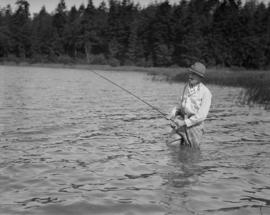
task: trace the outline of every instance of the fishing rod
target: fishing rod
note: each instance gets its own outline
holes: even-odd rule
[[[147,102],[136,95],[123,87],[116,83],[104,76],[94,71],[90,71],[94,73],[98,76],[114,85],[121,89],[127,93],[138,99],[140,101],[147,105],[158,112],[160,114],[167,120],[169,120],[175,123],[172,119],[167,118],[167,114],[166,114],[161,111],[156,107]]]
[[[92,72],[101,78],[107,81],[115,86],[116,86],[121,89],[127,93],[131,95],[148,106],[152,108],[152,109],[157,111],[158,113],[162,115],[162,117],[169,121],[170,121],[175,125],[170,125],[173,130],[182,138],[180,139],[184,139],[183,135],[180,133],[176,131],[177,126],[178,127],[175,121],[169,118],[167,118],[167,114],[166,114],[161,111],[156,107],[147,102],[136,95],[123,87],[116,83],[104,76],[92,70],[91,72]]]

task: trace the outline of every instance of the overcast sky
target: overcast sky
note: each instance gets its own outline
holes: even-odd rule
[[[45,6],[47,11],[49,12],[53,12],[57,6],[60,0],[28,0],[28,1],[30,5],[30,11],[31,13],[35,12],[39,12],[41,8],[43,5]],[[83,2],[86,6],[88,1],[88,0],[65,0],[68,10],[71,6],[76,5],[78,8]],[[16,0],[0,0],[0,7],[4,7],[10,4],[14,10],[15,8],[15,4]],[[140,3],[141,6],[147,6],[149,3],[154,2],[157,0],[135,0],[133,1],[137,3]],[[100,2],[102,2],[102,0],[93,0],[93,1],[96,6],[100,5]],[[169,0],[170,3],[177,3],[181,0]],[[259,0],[266,3],[269,3],[270,1],[270,0]],[[158,0],[156,1],[158,2],[162,2],[165,0]],[[107,2],[107,0],[104,1]]]
[[[45,6],[47,11],[49,12],[53,12],[56,8],[60,0],[26,0],[29,2],[30,6],[30,11],[31,13],[35,12],[39,12],[41,8],[43,5]],[[88,0],[65,0],[67,8],[69,9],[70,7],[74,5],[78,7],[83,3],[87,6]],[[15,4],[16,0],[0,0],[0,7],[4,7],[10,4],[14,10],[15,7]],[[152,2],[154,2],[157,0],[135,0],[133,2],[138,3],[136,2],[140,3],[141,6],[145,6]],[[99,6],[102,1],[103,0],[93,0],[93,2],[95,6]],[[178,0],[169,0],[170,3],[177,3],[180,1]],[[164,0],[159,0],[156,2],[161,2]],[[106,4],[108,1],[109,0],[105,0]]]

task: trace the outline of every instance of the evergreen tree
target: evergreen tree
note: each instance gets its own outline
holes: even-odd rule
[[[269,2],[268,7],[266,13],[266,17],[264,21],[266,27],[265,31],[266,29],[265,39],[266,37],[266,45],[265,56],[266,58],[265,67],[269,67],[270,65],[270,4]]]
[[[55,53],[53,45],[55,40],[56,40],[55,33],[53,26],[53,17],[49,14],[47,12],[45,7],[43,6],[39,13],[35,15],[33,19],[32,30],[32,41],[34,52],[34,58],[37,60],[41,60],[38,58],[44,58],[48,60],[52,59],[55,57]]]
[[[64,32],[65,26],[67,22],[67,14],[66,5],[64,0],[60,0],[56,9],[56,11],[53,17],[53,22],[52,24],[55,30],[55,32],[53,32],[54,38],[55,36],[55,40],[53,43],[53,47],[54,51],[58,56],[62,54],[62,55],[66,53],[66,45],[63,39]]]
[[[133,3],[128,0],[123,0],[122,2],[118,2],[114,0],[110,0],[109,5],[110,5],[109,10],[108,19],[107,36],[109,39],[109,45],[108,45],[111,58],[119,60],[122,66],[127,58],[128,49],[129,45],[130,35],[132,31],[131,26],[133,26],[134,21],[137,10],[137,7]]]
[[[224,66],[231,66],[232,64],[232,40],[234,40],[233,35],[233,28],[235,28],[230,25],[231,21],[233,24],[234,20],[236,11],[232,4],[227,0],[225,0],[219,4],[217,8],[214,12],[213,17],[212,31],[213,35],[212,38],[213,44],[211,48],[213,49],[213,55],[212,55],[215,59],[215,64],[221,65]]]
[[[236,66],[251,68],[267,68],[270,63],[270,5],[258,3],[254,0],[247,1],[242,5],[240,0],[181,0],[178,4],[171,6],[167,0],[160,3],[153,3],[144,8],[134,4],[131,0],[109,0],[108,8],[103,1],[98,8],[94,7],[92,0],[89,0],[86,7],[82,4],[78,9],[74,6],[68,11],[64,0],[60,0],[58,5],[53,14],[47,14],[45,7],[31,19],[29,12],[29,3],[25,0],[17,0],[14,13],[10,6],[0,9],[0,58],[11,58],[15,56],[19,59],[28,59],[32,58],[36,61],[54,61],[61,60],[67,62],[73,59],[83,59],[89,63],[106,63],[107,58],[112,65],[117,65],[168,66],[175,64],[186,67],[195,61],[199,60],[211,65]]]
[[[78,37],[80,29],[80,25],[79,21],[80,17],[80,13],[76,8],[74,5],[69,12],[67,14],[67,22],[65,25],[63,33],[63,40],[64,44],[65,54],[73,58],[74,58],[78,57],[79,41]]]
[[[0,58],[3,57],[8,57],[9,53],[10,45],[11,41],[10,40],[10,36],[11,34],[8,25],[12,13],[11,10],[10,5],[5,8],[1,9],[0,14]]]
[[[155,66],[167,66],[171,64],[172,64],[173,43],[172,44],[173,40],[172,10],[171,6],[168,1],[164,1],[166,2],[159,4],[156,11],[155,17],[152,21],[150,31],[149,43],[152,47],[152,52],[153,62]]]
[[[94,45],[92,50],[93,54],[102,54],[106,56],[108,55],[108,38],[106,38],[106,34],[108,18],[108,9],[106,6],[105,2],[101,2],[98,8],[97,9],[95,17],[96,28],[98,40],[98,43]]]
[[[126,54],[125,65],[135,65],[137,59],[137,55],[138,49],[137,50],[138,44],[137,26],[138,25],[136,21],[135,20],[131,27],[131,31],[129,35],[128,42],[127,52]]]
[[[80,43],[81,48],[84,52],[86,59],[87,63],[91,62],[92,53],[92,49],[93,45],[97,43],[99,38],[97,36],[97,26],[95,22],[96,9],[93,4],[92,0],[89,0],[86,8],[81,18],[80,23],[80,36],[79,34],[80,39],[79,43]]]
[[[181,65],[187,66],[191,64],[195,61],[200,61],[205,62],[209,61],[209,46],[208,42],[209,40],[212,21],[211,17],[211,13],[216,3],[215,1],[199,0],[191,0],[188,4],[185,12],[185,16],[183,18],[182,43],[178,45],[178,50],[180,53]]]
[[[183,0],[185,1],[181,1],[179,5],[178,5],[174,8],[172,16],[174,33],[173,35],[174,49],[173,57],[173,61],[175,64],[182,65],[183,61],[182,56],[183,47],[182,45],[184,40],[185,28],[184,22],[185,18],[187,15],[187,11],[188,5],[187,1]]]
[[[157,7],[153,5],[150,5],[146,8],[142,9],[142,11],[140,11],[138,20],[139,22],[138,28],[138,32],[139,38],[138,37],[139,42],[141,45],[141,51],[140,55],[144,57],[142,59],[141,57],[142,64],[145,66],[153,66],[153,58],[154,60],[153,53],[153,44],[151,40],[152,34],[152,27],[153,21],[155,18]]]
[[[13,15],[12,14],[11,19],[9,23],[9,27],[11,35],[11,52],[16,55],[15,56],[23,58],[30,57],[32,53],[31,50],[31,23],[29,9],[29,3],[25,0],[19,0],[16,2],[17,8],[17,9]]]

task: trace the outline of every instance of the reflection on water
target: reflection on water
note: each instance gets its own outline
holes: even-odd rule
[[[167,122],[156,113],[129,95],[96,76],[89,71],[35,68],[0,67],[1,83],[0,100],[0,168],[0,214],[64,214],[216,214],[270,214],[270,184],[269,179],[270,171],[269,126],[270,120],[269,111],[259,107],[250,107],[236,103],[240,89],[210,86],[214,96],[211,112],[207,123],[206,132],[200,151],[180,147],[176,145],[166,145],[169,129]],[[168,111],[174,106],[182,84],[171,84],[164,82],[152,82],[150,77],[142,73],[104,72],[98,71],[162,110]]]

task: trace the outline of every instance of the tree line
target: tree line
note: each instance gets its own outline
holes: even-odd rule
[[[125,65],[168,67],[166,66],[187,66],[198,60],[210,65],[230,67],[232,66],[263,69],[269,68],[270,62],[270,6],[253,0],[243,3],[239,0],[180,0],[178,4],[171,5],[168,1],[153,3],[143,7],[129,0],[110,0],[106,3],[102,2],[99,6],[94,6],[92,0],[88,1],[87,5],[82,5],[78,8],[74,6],[68,10],[65,1],[61,0],[53,13],[48,13],[45,7],[31,17],[29,10],[30,4],[25,0],[17,0],[15,11],[8,5],[0,9],[0,61],[9,60],[36,62],[84,63],[95,64],[109,64],[114,66]]]

